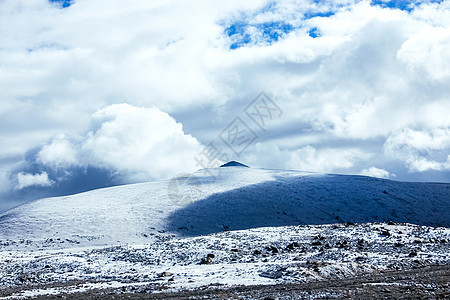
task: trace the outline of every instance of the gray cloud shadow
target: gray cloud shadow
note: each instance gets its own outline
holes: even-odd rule
[[[362,176],[327,175],[322,177],[314,176],[306,176],[290,178],[282,178],[278,177],[275,181],[265,182],[211,195],[204,199],[192,203],[172,213],[166,220],[166,229],[179,232],[186,236],[196,236],[219,232],[226,230],[238,230],[269,226],[310,225],[349,222],[361,223],[366,222],[405,222],[421,225],[450,227],[449,209],[450,203],[450,184],[438,183],[421,183],[399,182]]]

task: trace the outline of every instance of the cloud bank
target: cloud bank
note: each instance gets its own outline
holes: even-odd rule
[[[213,140],[232,158],[257,167],[298,169],[309,171],[361,174],[400,180],[450,181],[450,175],[450,85],[450,1],[212,1],[159,1],[85,0],[63,1],[31,0],[5,0],[0,3],[0,183],[3,202],[56,194],[70,193],[102,186],[171,177],[180,172],[189,172],[199,167],[193,157]],[[219,135],[235,117],[240,117],[259,137],[238,157],[221,141]],[[244,109],[263,90],[284,112],[263,131],[245,116]]]
[[[50,180],[47,173],[43,172],[39,174],[30,174],[21,172],[17,174],[17,179],[18,183],[16,187],[16,189],[22,189],[31,186],[38,186],[47,187],[52,185],[53,181]]]
[[[71,137],[61,134],[54,136],[45,144],[30,151],[24,162],[11,173],[10,181],[15,182],[14,197],[21,196],[26,199],[35,192],[46,188],[46,194],[55,195],[71,193],[112,185],[146,181],[169,177],[187,170],[192,172],[196,170],[196,162],[192,159],[203,149],[200,143],[193,137],[183,132],[182,125],[176,122],[172,117],[156,108],[150,108],[138,107],[127,104],[115,104],[99,110],[92,115],[89,129],[84,135]]]
[[[193,137],[184,133],[181,125],[166,113],[162,112],[156,108],[149,108],[137,107],[127,104],[113,104],[94,113],[91,120],[91,128],[85,135],[71,138],[64,135],[55,136],[28,159],[42,169],[49,169],[55,172],[65,171],[70,178],[70,168],[84,168],[93,167],[108,170],[114,177],[117,183],[123,183],[149,180],[167,177],[174,173],[178,173],[186,170],[195,171],[195,163],[192,158],[202,150],[200,143]],[[46,172],[32,177],[39,180],[37,184],[45,186],[44,182],[49,182]],[[18,173],[19,182],[23,181],[23,173]],[[28,184],[21,184],[22,188]]]

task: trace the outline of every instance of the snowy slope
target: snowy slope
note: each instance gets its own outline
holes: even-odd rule
[[[202,170],[177,181],[185,184],[180,187],[173,181],[162,181],[121,186],[91,191],[71,196],[41,199],[21,206],[0,215],[0,240],[7,241],[46,240],[46,246],[50,240],[55,247],[60,247],[138,242],[146,243],[158,238],[177,236],[194,236],[229,230],[237,230],[261,227],[346,222],[370,222],[383,221],[406,222],[421,225],[450,227],[450,184],[397,182],[362,176],[316,174],[292,171],[268,170],[237,167],[229,167],[211,170]]]
[[[371,223],[352,225],[346,224],[269,227],[218,233],[205,236],[186,238],[158,239],[151,243],[113,246],[72,248],[58,250],[42,248],[31,251],[9,250],[0,251],[0,299],[18,299],[41,295],[61,295],[82,292],[87,293],[74,297],[78,299],[127,298],[123,293],[134,293],[133,298],[154,298],[150,294],[191,289],[204,290],[236,285],[257,285],[312,282],[331,279],[336,287],[336,280],[357,276],[369,278],[387,271],[409,270],[414,269],[421,273],[426,266],[449,265],[450,237],[450,228],[438,228],[404,224]],[[424,286],[410,277],[395,283],[414,288],[409,294],[417,298],[417,286],[422,286],[429,298],[444,298],[434,296],[439,282]],[[236,299],[239,297],[224,297],[219,294],[207,299]],[[349,293],[343,290],[339,298],[348,298]],[[449,290],[444,278],[442,289]],[[300,298],[317,299],[307,294]],[[321,294],[318,298],[323,299],[326,295]],[[244,297],[251,300],[256,297]],[[391,295],[384,290],[384,295]],[[178,297],[185,300],[189,297]],[[209,256],[209,261],[204,263]]]
[[[350,176],[232,167],[204,170],[172,180],[113,187],[65,197],[41,199],[16,208],[0,215],[0,297],[7,299],[20,299],[42,295],[60,295],[82,293],[80,297],[92,295],[102,296],[126,293],[148,294],[193,289],[203,290],[236,285],[255,285],[313,282],[319,280],[333,280],[397,270],[409,270],[423,267],[449,264],[450,228],[422,226],[426,225],[450,227],[450,184],[418,183],[405,183],[360,176]],[[392,221],[400,223],[376,223],[376,221]],[[344,222],[372,222],[362,224],[342,223]],[[417,286],[412,280],[409,285]]]

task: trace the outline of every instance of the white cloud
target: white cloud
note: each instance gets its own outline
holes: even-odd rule
[[[37,156],[37,161],[45,165],[48,165],[52,167],[59,168],[68,167],[77,164],[77,155],[76,150],[70,141],[66,139],[65,135],[60,135],[51,141],[50,145],[45,145],[40,151]]]
[[[406,159],[406,162],[411,172],[422,172],[430,170],[441,171],[441,170],[450,169],[450,159],[446,159],[448,161],[440,162],[420,156],[416,155],[412,155]]]
[[[448,84],[450,73],[450,1],[418,5],[411,13],[370,5],[370,1],[209,1],[79,0],[67,9],[59,9],[45,0],[0,0],[0,96],[0,169],[14,173],[25,152],[46,143],[36,158],[38,163],[53,169],[93,166],[111,169],[130,181],[166,177],[178,171],[187,172],[196,168],[192,155],[216,137],[226,126],[260,91],[265,91],[283,110],[283,117],[273,123],[276,131],[259,132],[259,144],[254,153],[247,152],[244,157],[251,165],[295,168],[316,171],[358,173],[367,166],[376,166],[396,174],[406,174],[387,166],[394,160],[401,167],[415,172],[448,170],[447,156],[450,150],[446,135],[450,124],[450,88]],[[231,51],[232,40],[224,30],[233,23],[254,25],[248,32],[255,43]],[[277,22],[289,24],[293,29],[276,41],[268,42],[262,25]],[[321,35],[315,39],[307,34],[313,28]],[[333,14],[328,17],[313,17],[317,12]],[[401,179],[417,179],[413,173]],[[125,102],[130,105],[114,105]]]
[[[155,179],[156,178],[166,178],[181,172],[190,172],[196,170],[194,158],[202,149],[201,144],[193,137],[184,133],[181,124],[176,122],[171,116],[155,108],[138,107],[127,104],[115,104],[99,110],[92,115],[91,123],[92,129],[83,137],[78,140],[71,140],[63,135],[58,136],[42,148],[37,155],[37,161],[44,167],[65,170],[77,166],[85,167],[92,166],[114,171],[125,182],[130,182]]]
[[[362,175],[386,179],[390,177],[391,175],[387,170],[378,168],[373,166],[372,167],[362,170],[360,174]]]
[[[21,189],[32,186],[36,186],[47,187],[51,186],[54,182],[53,181],[49,179],[48,175],[46,172],[42,172],[39,174],[30,174],[21,172],[17,174],[17,182],[16,189]]]
[[[402,148],[406,147],[421,151],[443,150],[450,147],[450,129],[446,128],[445,129],[437,128],[430,130],[415,130],[408,128],[406,128],[397,134],[390,137],[387,142],[387,147],[392,148]]]
[[[89,132],[80,149],[84,163],[114,169],[132,176],[127,180],[146,180],[171,176],[184,171],[190,172],[197,169],[193,157],[203,150],[201,144],[193,137],[184,133],[181,124],[176,122],[171,116],[155,108],[134,107],[128,104],[115,104],[95,112],[92,119],[97,128]]]
[[[289,149],[282,149],[274,143],[270,145],[259,143],[250,149],[248,154],[244,156],[245,161],[257,166],[259,161],[262,157],[271,158],[263,165],[258,165],[261,167],[269,167],[281,169],[294,169],[303,171],[333,173],[334,172],[341,172],[352,167],[359,162],[368,159],[371,155],[363,152],[355,148],[346,148],[339,151],[332,149],[317,149],[310,145],[293,150]]]
[[[450,52],[447,50],[450,49],[450,29],[443,27],[435,27],[427,26],[404,43],[398,51],[397,56],[401,61],[405,62],[410,70],[410,72],[418,78],[433,81],[448,81],[450,77]]]
[[[363,153],[357,149],[342,149],[339,151],[332,149],[325,149],[317,150],[309,145],[293,152],[288,162],[288,166],[291,168],[307,171],[318,172],[332,172],[338,170],[348,169],[354,166],[357,161],[368,157],[369,155]]]
[[[450,129],[437,128],[429,130],[414,130],[406,127],[405,129],[395,134],[392,134],[386,141],[384,148],[385,154],[395,157],[404,161],[411,172],[421,172],[429,170],[434,170],[438,171],[445,170],[450,170],[449,157],[448,155],[450,147]]]

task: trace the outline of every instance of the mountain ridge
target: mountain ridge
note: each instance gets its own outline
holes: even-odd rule
[[[421,225],[450,227],[449,209],[450,203],[450,184],[440,183],[409,183],[355,175],[345,175],[310,173],[295,171],[229,167],[204,170],[180,178],[176,190],[168,180],[105,188],[68,196],[40,199],[15,208],[0,215],[0,239],[69,239],[77,245],[99,245],[128,242],[147,242],[162,236],[195,236],[230,230],[238,230],[271,226],[309,225],[352,222],[386,222],[391,221]]]

